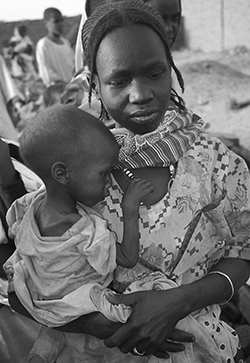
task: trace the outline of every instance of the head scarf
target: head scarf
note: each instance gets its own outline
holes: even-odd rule
[[[117,141],[120,146],[119,158],[115,169],[154,167],[167,167],[172,164],[175,164],[191,146],[201,132],[204,123],[202,119],[191,111],[181,112],[175,107],[174,107],[166,111],[164,118],[156,130],[143,135],[135,134],[129,130],[122,128],[113,129],[111,130]]]

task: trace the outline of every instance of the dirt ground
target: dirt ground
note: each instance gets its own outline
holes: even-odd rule
[[[185,92],[183,96],[187,106],[202,117],[207,124],[209,132],[223,134],[239,139],[240,145],[250,150],[250,50],[242,47],[233,50],[216,53],[208,53],[184,51],[176,51],[172,54],[176,64],[183,76],[185,84]],[[245,106],[237,109],[233,107],[235,105]],[[249,102],[249,106],[244,104]]]

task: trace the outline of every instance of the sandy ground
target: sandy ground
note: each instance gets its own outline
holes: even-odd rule
[[[243,102],[250,101],[250,49],[240,48],[233,49],[235,50],[216,53],[209,53],[182,51],[173,53],[173,57],[177,65],[183,76],[185,84],[185,92],[182,97],[186,100],[186,105],[202,117],[205,122],[209,124],[208,131],[212,133],[220,133],[225,134],[231,137],[238,137],[241,145],[250,150],[250,105],[237,109],[232,109],[232,101]]]

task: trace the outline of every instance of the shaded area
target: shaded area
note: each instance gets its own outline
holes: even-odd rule
[[[28,354],[37,336],[40,329],[40,325],[23,316],[19,314],[14,312],[7,306],[2,305],[0,309],[0,359],[1,363],[26,363]]]

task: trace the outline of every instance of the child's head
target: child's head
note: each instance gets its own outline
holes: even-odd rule
[[[59,36],[62,34],[63,30],[63,17],[61,13],[58,9],[50,7],[50,8],[45,9],[43,16],[45,27],[47,28],[48,34],[49,35]]]
[[[27,34],[27,29],[26,25],[20,25],[19,27],[18,25],[18,30],[21,37],[25,37]]]
[[[165,25],[170,47],[172,46],[177,35],[180,27],[181,17],[181,0],[143,0],[145,3],[151,6],[157,10],[163,18]]]
[[[137,1],[128,0],[105,5],[96,9],[84,24],[82,32],[82,39],[85,56],[90,72],[90,97],[93,88],[102,102],[105,109],[112,118],[121,125],[136,133],[142,134],[154,130],[162,120],[168,107],[171,94],[171,67],[175,70],[180,83],[183,88],[183,80],[173,61],[170,51],[164,23],[160,15],[151,7]]]
[[[107,188],[111,185],[110,174],[117,160],[119,148],[113,136],[107,127],[101,122],[89,114],[71,105],[54,105],[38,113],[26,126],[20,138],[20,152],[26,165],[38,175],[44,182],[48,190],[58,190],[63,187],[64,192],[70,194],[72,198],[85,204],[91,206],[97,203],[107,195]]]

